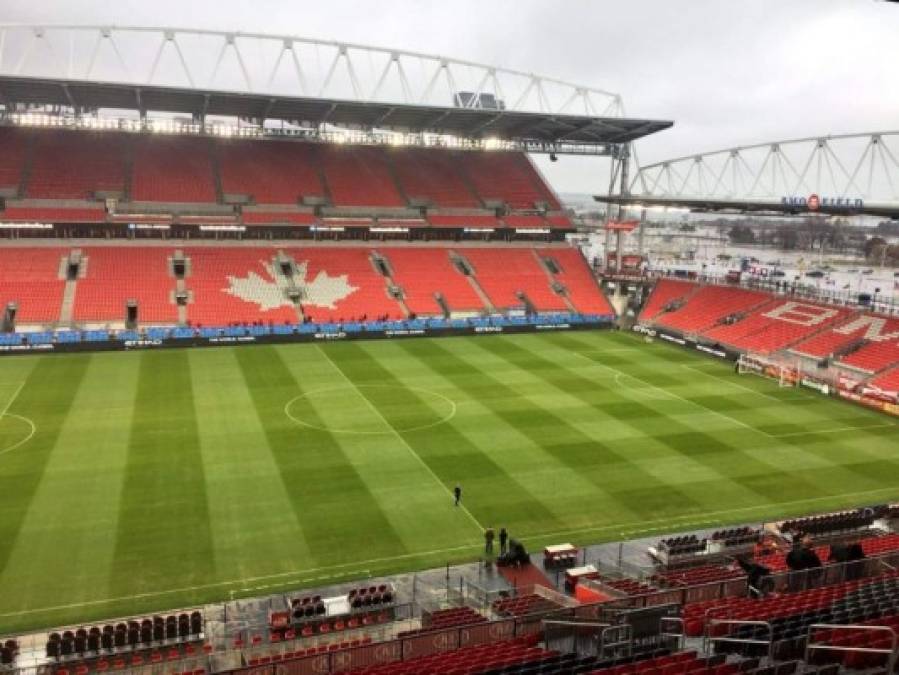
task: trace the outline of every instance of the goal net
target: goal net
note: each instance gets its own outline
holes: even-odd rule
[[[737,361],[737,372],[742,375],[757,375],[771,379],[775,379],[780,387],[793,387],[797,385],[801,377],[800,367],[792,364],[786,364],[764,356],[751,354],[742,354]]]

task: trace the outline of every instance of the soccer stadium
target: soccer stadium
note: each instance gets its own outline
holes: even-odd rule
[[[472,60],[284,34],[138,26],[0,24],[0,672],[26,675],[417,674],[779,675],[894,672],[899,656],[899,274],[899,230],[899,132],[879,131],[772,141],[641,165],[636,145],[676,132],[680,120],[632,113],[618,93]],[[799,236],[828,227],[851,228],[803,255],[728,246],[727,238]],[[544,168],[572,160],[601,176],[586,208],[574,206]],[[845,254],[855,235],[873,263]]]

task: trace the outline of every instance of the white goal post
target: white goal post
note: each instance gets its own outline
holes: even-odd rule
[[[801,369],[800,365],[785,364],[761,355],[747,354],[741,354],[737,362],[736,371],[742,375],[751,374],[777,380],[780,387],[797,387],[801,379]]]

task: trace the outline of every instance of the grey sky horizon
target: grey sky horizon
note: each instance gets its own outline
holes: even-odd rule
[[[283,33],[433,53],[529,71],[615,92],[622,95],[629,116],[672,119],[676,126],[637,144],[641,163],[737,145],[807,136],[899,129],[899,5],[871,0],[613,0],[519,1],[335,0],[324,2],[264,0],[248,3],[229,0],[80,2],[0,0],[0,23],[147,25]],[[552,165],[541,156],[537,163],[560,192],[606,192],[606,161],[564,157]]]

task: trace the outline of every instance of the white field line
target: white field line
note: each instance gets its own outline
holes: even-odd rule
[[[899,487],[890,487],[866,491],[837,494],[784,502],[773,503],[769,506],[759,507],[758,505],[679,516],[674,516],[660,519],[640,521],[644,525],[662,525],[670,523],[683,527],[687,527],[707,524],[713,518],[755,511],[762,509],[777,509],[784,507],[806,505],[836,499],[862,497],[885,493],[890,494],[899,493]],[[606,531],[613,531],[622,524],[580,528],[573,528],[565,530],[524,536],[519,538],[525,540],[552,537],[575,533]],[[626,529],[618,533],[628,535],[654,531],[658,527],[646,527],[639,529]],[[689,522],[679,522],[690,518],[695,519]]]
[[[666,390],[638,377],[629,374],[602,363],[577,351],[572,351],[571,353],[589,361],[594,364],[605,369],[640,382],[651,388],[656,390],[671,398],[677,399],[686,403],[703,409],[715,415],[747,429],[767,436],[771,438],[777,438],[776,436],[757,428],[721,412],[710,408],[700,403],[685,398],[673,392]]]
[[[8,400],[6,404],[0,413],[0,418],[6,415],[13,403],[18,397],[25,385],[27,381],[22,381],[18,386],[15,391],[12,397]]]
[[[19,419],[27,423],[30,427],[30,433],[23,439],[5,448],[0,449],[0,456],[4,455],[22,446],[32,439],[36,432],[37,428],[34,422],[29,418],[12,413],[7,412],[0,416],[0,420],[4,416]]]
[[[786,438],[798,436],[834,433],[853,431],[863,431],[869,429],[876,429],[897,426],[888,422],[887,423],[871,425],[842,427],[833,429],[800,431],[777,434],[768,434],[775,438]],[[745,386],[741,385],[723,377],[690,366],[682,363],[682,367],[703,375],[714,378],[732,386],[742,389],[748,392],[757,394],[781,403],[791,400],[811,397],[804,395],[800,397],[777,398]]]
[[[291,583],[304,583],[362,575],[370,570],[358,569],[331,574],[326,573],[315,576],[307,576],[325,570],[344,569],[358,565],[369,565],[406,559],[476,549],[477,545],[473,545],[431,550],[307,569],[224,581],[165,590],[37,608],[4,613],[0,613],[1,618],[103,605],[159,597],[227,586],[243,585],[236,591],[251,591],[284,586]],[[758,505],[696,514],[641,521],[642,525],[660,525],[668,523],[684,528],[709,524],[711,518],[759,510]],[[624,536],[656,531],[657,527],[626,528],[627,523],[616,523],[596,527],[576,528],[523,536],[521,540],[543,539],[577,533],[609,531]],[[848,493],[777,503],[763,508],[777,509],[781,507],[811,504],[827,500],[895,492],[899,488],[894,487],[861,492]],[[246,584],[281,579],[275,583],[246,587]]]
[[[266,587],[281,586],[286,584],[325,580],[368,571],[365,569],[333,574],[325,574],[304,578],[300,577],[328,570],[390,562],[397,560],[477,549],[477,544],[411,553],[313,568],[217,582],[108,598],[36,608],[32,608],[0,614],[3,618],[8,617],[102,605],[159,597],[221,587],[241,585],[257,582],[281,579],[281,581]],[[258,585],[254,590],[261,590]]]
[[[681,367],[702,375],[721,381],[729,385],[754,394],[761,396],[779,403],[783,403],[783,400],[760,391],[742,385],[720,376],[698,369],[686,364],[681,364]]]
[[[445,491],[450,499],[454,499],[453,493],[443,482],[406,440],[363,393],[335,362],[327,354],[317,342],[316,347],[322,355],[340,375],[359,395],[363,399],[374,414],[381,419],[385,426],[392,431],[393,435],[406,447],[409,452]],[[486,530],[481,524],[471,513],[464,504],[460,503],[459,507],[477,527],[480,533]]]
[[[0,420],[4,417],[9,417],[19,419],[27,423],[30,427],[30,432],[25,438],[5,448],[0,448],[0,456],[4,455],[22,446],[32,439],[36,432],[37,428],[34,422],[29,418],[9,412],[12,405],[20,394],[27,381],[22,381],[16,389],[13,395],[8,401],[0,413]]]

